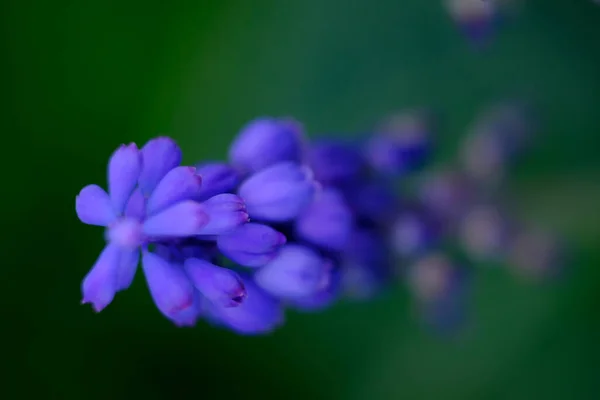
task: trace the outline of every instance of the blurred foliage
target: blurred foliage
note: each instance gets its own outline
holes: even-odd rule
[[[1,273],[4,311],[3,398],[118,399],[136,396],[159,399],[195,396],[206,398],[474,399],[595,398],[600,397],[599,362],[600,217],[596,210],[600,200],[600,120],[597,115],[600,92],[600,8],[589,0],[534,0],[522,2],[521,13],[508,21],[489,48],[473,52],[438,1],[240,0],[205,1],[7,0],[0,4],[3,91],[7,102],[2,110],[4,189],[2,199],[4,234],[2,252],[6,257]],[[194,329],[176,329],[153,308],[142,277],[100,315],[80,305],[79,284],[102,247],[102,231],[78,223],[74,211],[74,197],[83,185],[94,182],[104,184],[107,155],[120,143],[134,141],[140,144],[159,133],[174,136],[184,149],[186,161],[225,157],[227,143],[246,120],[261,115],[292,115],[304,122],[310,134],[366,131],[383,116],[402,107],[429,105],[443,112],[443,125],[439,135],[441,158],[450,159],[467,124],[491,102],[518,93],[535,99],[544,119],[536,147],[511,181],[522,215],[547,227],[562,230],[575,252],[567,280],[537,287],[517,282],[506,270],[481,267],[474,283],[473,322],[460,340],[448,340],[424,332],[413,314],[403,287],[368,304],[342,304],[321,315],[290,315],[288,324],[271,337],[245,338],[202,324]]]

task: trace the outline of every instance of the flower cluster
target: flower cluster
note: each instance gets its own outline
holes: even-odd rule
[[[487,191],[481,181],[489,181],[513,152],[494,154],[493,164],[482,167],[477,158],[487,147],[520,142],[528,129],[503,115],[502,125],[493,117],[493,129],[476,128],[477,135],[494,131],[496,142],[470,141],[464,153],[464,168],[431,177],[424,174],[416,190],[398,186],[411,181],[405,178],[424,167],[432,154],[432,125],[429,113],[406,112],[390,119],[364,139],[348,140],[330,137],[309,142],[300,124],[290,119],[261,118],[248,123],[230,145],[228,162],[203,162],[193,166],[181,166],[182,150],[168,137],[153,138],[140,149],[134,144],[120,146],[112,155],[108,164],[108,191],[96,185],[85,186],[76,198],[76,213],[83,223],[105,227],[106,246],[82,283],[83,300],[99,312],[112,302],[117,293],[130,287],[140,261],[151,296],[160,312],[178,326],[194,326],[200,318],[243,334],[270,333],[284,322],[284,309],[315,311],[328,307],[345,294],[359,299],[370,298],[401,276],[407,278],[418,302],[436,325],[456,321],[465,283],[465,274],[439,252],[448,238],[462,237],[471,253],[483,255],[506,248],[504,231],[496,227],[505,220],[480,210],[471,214],[476,193]]]

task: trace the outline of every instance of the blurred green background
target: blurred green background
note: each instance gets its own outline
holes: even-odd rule
[[[0,4],[3,95],[7,99],[2,111],[3,150],[2,245],[3,348],[1,398],[76,399],[266,398],[357,399],[583,399],[600,398],[600,213],[600,117],[600,8],[588,0],[525,0],[520,14],[509,22],[489,48],[475,53],[463,39],[439,1],[241,0],[187,1],[5,0]],[[574,252],[567,279],[552,285],[525,285],[504,270],[480,268],[475,279],[472,327],[462,340],[445,340],[423,331],[411,311],[404,288],[369,304],[343,304],[316,316],[291,314],[285,327],[269,337],[243,337],[201,324],[195,329],[176,329],[154,308],[140,273],[133,286],[99,315],[80,305],[80,282],[103,247],[102,230],[80,224],[74,213],[74,197],[86,183],[104,184],[107,156],[122,142],[142,143],[158,134],[170,134],[184,147],[186,162],[225,157],[227,144],[243,123],[259,115],[292,115],[304,122],[310,133],[363,131],[388,113],[406,107],[430,105],[445,112],[439,139],[443,157],[450,157],[467,125],[489,102],[514,93],[526,93],[536,100],[544,121],[535,149],[511,180],[523,217],[564,233]]]

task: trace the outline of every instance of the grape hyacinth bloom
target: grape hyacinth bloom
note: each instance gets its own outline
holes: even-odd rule
[[[268,334],[283,324],[287,309],[316,313],[347,297],[362,301],[376,296],[399,279],[407,279],[426,323],[443,331],[456,328],[465,316],[464,300],[467,286],[466,271],[442,253],[449,244],[461,244],[471,259],[500,259],[514,262],[516,270],[550,271],[553,258],[540,257],[555,248],[535,235],[515,232],[506,215],[490,213],[482,198],[495,204],[467,168],[455,168],[414,176],[416,187],[402,185],[408,173],[418,172],[431,156],[433,131],[424,114],[409,112],[397,115],[365,137],[351,140],[328,137],[309,142],[300,124],[290,119],[260,118],[244,126],[230,146],[228,161],[199,162],[195,167],[181,166],[182,151],[171,138],[161,137],[149,141],[140,151],[135,144],[123,145],[113,153],[108,164],[108,192],[93,184],[83,188],[76,199],[76,213],[83,223],[105,227],[106,246],[82,283],[83,301],[99,311],[111,303],[116,293],[130,287],[140,260],[151,297],[160,312],[177,326],[193,326],[201,319],[244,335]],[[505,110],[493,113],[491,132],[507,134],[497,137],[511,156],[519,151],[528,131],[516,114]]]
[[[159,182],[147,201],[144,209],[144,201],[140,191],[134,191],[142,170],[142,155],[135,145],[121,146],[112,156],[108,166],[109,195],[97,185],[89,185],[82,189],[76,199],[76,210],[81,221],[88,224],[105,226],[108,243],[92,269],[84,280],[82,286],[84,303],[92,303],[96,311],[100,311],[111,302],[116,292],[128,288],[132,281],[138,261],[140,248],[153,238],[163,236],[182,237],[195,234],[208,222],[208,216],[199,204],[181,197],[184,193],[200,186],[201,179],[196,176],[193,169],[173,169]],[[170,178],[176,175],[181,180],[182,185],[178,194],[170,192]]]
[[[464,34],[476,47],[483,47],[495,33],[499,22],[500,16],[497,4],[497,0],[446,0],[446,5],[449,13]]]
[[[367,157],[372,167],[379,172],[386,174],[400,175],[417,170],[424,166],[432,150],[431,133],[432,128],[430,118],[424,111],[400,113],[389,120],[381,127],[377,133],[370,138],[367,144]]]
[[[298,122],[290,119],[283,119],[261,118],[253,121],[244,127],[230,147],[229,158],[232,165],[244,174],[253,173],[275,164],[288,161],[300,164],[304,156],[304,135],[302,127]]]
[[[245,203],[249,216],[258,220],[274,222],[282,222],[294,219],[310,204],[319,186],[313,178],[312,172],[308,167],[290,162],[282,162],[266,168],[248,177],[239,187],[238,193]]]

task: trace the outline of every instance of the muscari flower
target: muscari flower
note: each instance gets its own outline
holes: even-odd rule
[[[272,165],[287,161],[298,163],[302,162],[304,155],[304,134],[301,125],[296,121],[289,119],[260,118],[251,122],[244,127],[230,146],[229,159],[233,167],[245,174],[257,172]]]
[[[239,187],[238,194],[245,202],[248,213],[251,218],[263,221],[278,222],[288,221],[297,217],[312,200],[319,187],[318,183],[314,180],[310,168],[291,162],[282,162],[263,169],[247,178]]]
[[[163,137],[149,142],[140,152],[134,144],[120,147],[111,157],[108,168],[109,194],[96,185],[86,186],[76,198],[76,210],[81,222],[106,227],[106,236],[108,243],[92,269],[84,279],[82,286],[84,303],[92,303],[95,310],[100,311],[111,302],[116,292],[128,288],[132,282],[139,259],[140,249],[143,254],[142,264],[152,294],[158,308],[166,315],[172,317],[192,306],[195,294],[187,277],[182,269],[167,260],[148,251],[147,245],[196,235],[220,233],[248,220],[243,205],[236,195],[215,196],[204,203],[194,201],[201,187],[201,179],[191,167],[175,167],[168,171],[153,164],[178,164],[178,148]]]
[[[490,0],[446,0],[446,6],[451,16],[465,35],[474,45],[479,46],[485,45],[488,41],[495,33],[500,16],[496,1]]]
[[[399,175],[414,171],[421,168],[428,159],[432,151],[431,131],[432,126],[427,115],[423,112],[406,112],[397,115],[384,123],[382,127],[378,128],[376,133],[370,137],[367,143],[366,154],[370,165],[377,171],[384,174]]]

